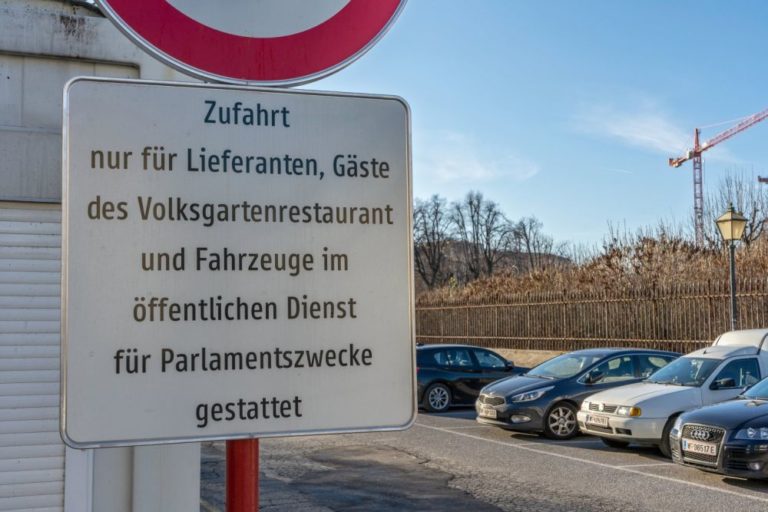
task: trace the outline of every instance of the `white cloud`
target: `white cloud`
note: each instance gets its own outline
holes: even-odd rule
[[[597,105],[582,109],[574,121],[575,128],[584,133],[616,139],[626,144],[648,150],[672,154],[682,153],[686,148],[692,145],[692,135],[681,129],[663,113],[647,104],[633,110],[626,109],[622,110],[604,105]]]
[[[471,187],[480,184],[485,184],[499,180],[525,181],[540,172],[539,165],[508,150],[485,147],[470,136],[455,132],[444,131],[437,133],[426,133],[416,134],[414,145],[415,171],[436,184],[467,185]]]
[[[693,147],[694,128],[686,129],[681,128],[681,124],[659,108],[654,102],[647,100],[639,100],[635,106],[618,108],[610,105],[593,105],[580,109],[572,123],[575,130],[586,134],[613,139],[630,146],[665,155],[668,157],[681,156],[689,149]],[[739,162],[725,147],[718,147],[706,152],[706,157],[725,162]],[[702,144],[708,137],[704,136],[701,140]]]

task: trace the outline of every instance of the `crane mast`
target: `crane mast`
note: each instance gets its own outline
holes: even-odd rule
[[[694,213],[696,244],[703,244],[703,168],[702,153],[707,150],[754,125],[768,117],[768,108],[741,120],[734,126],[718,134],[701,145],[700,140],[700,128],[695,128],[694,133],[694,140],[693,149],[689,149],[684,156],[676,158],[669,158],[669,166],[677,168],[687,161],[692,160],[693,167]]]

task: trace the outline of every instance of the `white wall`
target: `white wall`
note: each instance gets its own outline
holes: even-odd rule
[[[135,46],[103,17],[89,10],[57,1],[43,0],[0,0],[0,155],[0,174],[3,180],[0,190],[0,199],[15,200],[61,202],[61,121],[63,84],[71,77],[82,75],[186,81],[191,79],[161,64]]]
[[[89,9],[51,0],[0,0],[0,201],[61,203],[61,126],[63,85],[72,76],[86,75],[184,81],[190,79],[161,64],[137,48],[104,18]],[[199,510],[199,444],[187,444],[174,446],[130,448],[90,451],[67,450],[65,474],[66,485],[65,498],[67,512],[130,512],[165,512]]]

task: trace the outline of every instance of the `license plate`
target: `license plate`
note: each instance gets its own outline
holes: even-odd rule
[[[480,410],[480,416],[495,419],[497,418],[497,412],[494,408],[485,407]]]
[[[609,424],[609,418],[604,416],[596,416],[588,415],[586,419],[586,423],[591,425],[600,426],[598,427],[608,428]]]
[[[714,443],[708,443],[683,439],[682,442],[682,447],[684,451],[713,456],[717,456],[717,452],[718,446]]]

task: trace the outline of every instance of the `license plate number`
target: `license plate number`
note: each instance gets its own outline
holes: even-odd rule
[[[480,410],[480,416],[495,419],[497,418],[497,411],[494,409],[489,407],[485,407]]]
[[[717,444],[712,443],[708,443],[683,439],[682,442],[682,447],[684,451],[713,456],[717,456]]]
[[[593,425],[605,428],[609,427],[609,418],[604,416],[598,416],[588,415],[586,421],[587,424]]]

